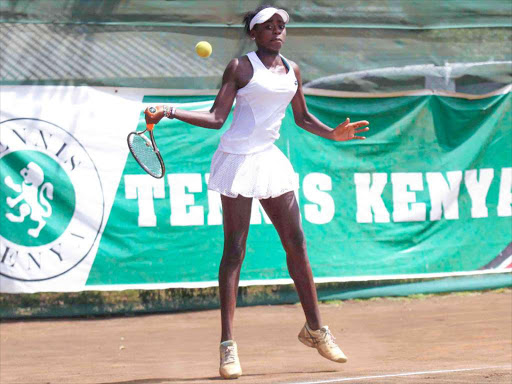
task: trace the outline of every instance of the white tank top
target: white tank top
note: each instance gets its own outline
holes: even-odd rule
[[[247,85],[237,91],[235,107],[231,126],[221,137],[219,149],[224,152],[236,154],[247,154],[259,152],[269,148],[280,136],[279,132],[286,109],[297,91],[298,85],[293,68],[281,57],[288,70],[288,74],[278,74],[267,69],[258,57],[254,51],[247,54],[253,68],[253,76]]]

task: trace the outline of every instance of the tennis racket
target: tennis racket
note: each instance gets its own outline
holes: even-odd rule
[[[156,178],[162,178],[165,174],[165,165],[159,151],[153,134],[154,124],[147,124],[145,130],[132,132],[128,135],[127,140],[128,146],[131,153],[134,158],[144,171]],[[151,107],[150,110],[153,114],[156,110],[153,111],[154,107]],[[149,132],[149,139],[144,133]]]

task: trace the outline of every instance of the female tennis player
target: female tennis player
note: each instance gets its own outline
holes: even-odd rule
[[[164,117],[173,118],[201,127],[219,129],[223,126],[236,97],[233,121],[230,127],[221,137],[219,146],[212,159],[208,189],[221,193],[224,233],[224,248],[219,273],[219,288],[221,312],[220,376],[230,379],[240,377],[242,371],[233,334],[233,322],[241,267],[245,254],[253,198],[258,199],[278,232],[285,251],[288,269],[293,280],[307,321],[297,337],[305,345],[317,349],[321,356],[339,363],[347,362],[347,358],[337,345],[328,327],[322,325],[315,286],[307,254],[299,207],[295,195],[298,185],[294,171],[289,161],[273,143],[279,138],[279,130],[287,107],[291,101],[296,124],[312,134],[335,141],[345,141],[365,138],[357,134],[369,130],[367,121],[350,122],[348,118],[334,129],[329,128],[308,112],[303,92],[299,67],[279,54],[286,37],[286,24],[289,20],[289,15],[285,10],[267,6],[261,6],[244,17],[246,34],[256,43],[257,50],[230,61],[224,73],[221,87],[210,112],[187,111],[159,105],[154,113],[146,109],[146,122],[155,124]]]

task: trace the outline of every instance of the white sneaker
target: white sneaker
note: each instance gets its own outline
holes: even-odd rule
[[[327,325],[317,330],[311,330],[306,322],[298,336],[298,339],[304,344],[309,347],[316,348],[320,355],[332,361],[340,363],[344,363],[348,360],[342,351],[335,342],[335,338],[331,333]]]
[[[221,376],[225,379],[236,379],[242,375],[242,371],[239,360],[237,350],[237,346],[236,342],[232,340],[228,340],[220,344],[220,365],[219,372]]]

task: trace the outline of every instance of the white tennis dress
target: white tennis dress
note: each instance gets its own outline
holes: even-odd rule
[[[297,91],[298,85],[293,68],[290,67],[285,58],[281,56],[288,69],[288,74],[277,74],[267,69],[254,51],[247,54],[253,68],[253,77],[247,85],[237,91],[233,120],[229,129],[222,135],[219,146],[212,159],[208,189],[216,191],[228,197],[235,197],[239,195],[261,199],[276,197],[284,193],[298,189],[298,181],[292,166],[287,158],[273,143],[280,137],[279,131],[286,109]]]

